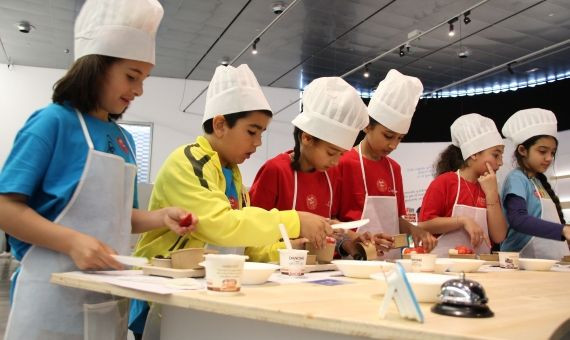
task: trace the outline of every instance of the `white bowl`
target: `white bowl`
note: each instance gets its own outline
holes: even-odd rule
[[[465,259],[449,258],[449,266],[447,270],[451,272],[474,272],[478,270],[485,262],[484,260],[470,259]]]
[[[427,273],[407,273],[406,275],[415,294],[418,302],[435,302],[439,299],[437,297],[441,290],[441,285],[448,280],[454,279],[457,277],[446,275],[435,274]],[[384,275],[381,273],[376,273],[369,276],[373,279],[377,280],[381,283],[380,286],[381,294],[384,294],[387,288]]]
[[[448,258],[437,258],[435,262],[434,268],[434,272],[437,273],[442,273],[446,272],[451,265],[452,263],[450,259]],[[396,262],[401,264],[406,272],[413,272],[412,269],[412,260],[410,259],[397,259]]]
[[[262,284],[266,282],[272,273],[279,269],[279,266],[275,264],[264,263],[252,262],[245,262],[244,264],[242,277],[240,283],[248,285]]]
[[[539,271],[549,271],[552,267],[557,261],[555,260],[546,259],[524,258],[519,258],[519,268],[524,270]]]
[[[343,275],[347,277],[358,278],[370,278],[370,274],[383,271],[387,271],[393,268],[396,264],[383,261],[367,261],[345,260],[333,260],[332,263],[336,265]]]

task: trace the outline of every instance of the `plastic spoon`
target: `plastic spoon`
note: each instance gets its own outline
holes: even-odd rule
[[[286,230],[284,224],[279,224],[279,229],[287,249],[292,249],[292,246]]]
[[[361,219],[363,220],[359,220],[350,222],[339,223],[335,224],[331,224],[331,228],[336,229],[351,229],[358,228],[365,225],[369,223],[369,219]]]

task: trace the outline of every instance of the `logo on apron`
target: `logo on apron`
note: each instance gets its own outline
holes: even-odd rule
[[[318,204],[317,197],[313,194],[309,194],[306,198],[306,204],[309,210],[315,210],[316,209]]]
[[[388,191],[388,187],[386,183],[383,179],[378,179],[376,183],[376,185],[379,191],[382,192],[386,192]]]

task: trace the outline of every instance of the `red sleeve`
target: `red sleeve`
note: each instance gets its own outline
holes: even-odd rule
[[[444,177],[441,175],[435,179],[431,182],[423,198],[423,199],[420,211],[419,221],[425,221],[430,220],[437,217],[446,217],[446,182]]]
[[[272,160],[268,160],[259,170],[249,191],[250,196],[251,206],[259,207],[267,210],[271,210],[277,206],[277,201],[279,169],[273,165]]]

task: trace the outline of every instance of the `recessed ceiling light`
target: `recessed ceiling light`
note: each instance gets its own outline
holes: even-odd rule
[[[535,72],[540,70],[540,68],[536,67],[529,69],[524,72],[527,73],[527,74]]]

